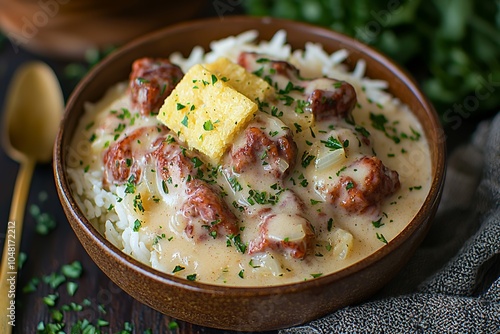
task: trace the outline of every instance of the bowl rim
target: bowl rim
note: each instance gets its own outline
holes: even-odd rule
[[[116,247],[99,232],[85,216],[73,198],[65,168],[67,151],[62,145],[64,138],[73,135],[64,129],[69,120],[69,113],[74,109],[79,93],[90,85],[99,71],[115,59],[146,42],[165,38],[170,35],[180,34],[186,31],[199,29],[208,24],[222,23],[227,24],[254,23],[256,31],[264,25],[278,24],[282,30],[289,26],[301,27],[313,36],[319,35],[353,48],[364,58],[371,58],[381,64],[403,82],[425,108],[433,129],[443,131],[434,107],[420,89],[411,74],[379,51],[353,38],[330,29],[302,22],[268,17],[255,17],[235,15],[230,17],[197,19],[172,25],[146,34],[127,43],[106,57],[94,67],[90,71],[77,85],[69,97],[54,148],[54,172],[61,201],[69,207],[73,216],[77,218],[79,225],[92,241],[104,248],[113,259],[132,270],[167,285],[180,287],[184,289],[217,295],[233,296],[250,295],[270,296],[278,293],[282,295],[300,290],[332,284],[376,264],[388,254],[400,247],[427,218],[425,212],[436,206],[440,199],[445,176],[445,157],[446,153],[444,140],[435,143],[437,151],[443,154],[437,154],[429,192],[417,213],[404,229],[385,245],[369,255],[343,269],[309,280],[269,286],[227,286],[189,280],[162,272],[137,260]]]

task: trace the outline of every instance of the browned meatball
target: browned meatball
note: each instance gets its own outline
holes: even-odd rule
[[[314,115],[317,122],[331,117],[347,118],[351,118],[351,113],[355,106],[357,101],[357,98],[355,90],[349,83],[341,81],[337,81],[335,85],[334,84],[335,89],[331,91],[329,90],[316,89],[311,93],[307,99],[308,105],[307,109],[311,111]]]
[[[400,183],[398,173],[385,166],[379,158],[375,157],[363,157],[349,166],[345,172],[347,175],[340,177],[339,181],[331,186],[319,190],[326,193],[328,201],[352,213],[361,213],[365,212],[370,208],[377,208],[385,198],[396,192],[400,187]],[[360,176],[354,176],[357,172]]]
[[[262,68],[267,70],[266,73],[276,73],[284,76],[290,79],[294,79],[299,77],[299,72],[297,68],[291,64],[285,61],[279,60],[275,60],[269,59],[264,55],[253,52],[242,52],[239,56],[237,60],[238,64],[243,67],[250,72],[254,72],[258,71]]]
[[[130,133],[122,139],[112,144],[104,153],[103,159],[104,165],[104,177],[103,182],[105,186],[112,184],[122,184],[129,180],[132,175],[134,184],[140,180],[143,166],[145,162],[144,158],[152,148],[150,144],[167,131],[166,127],[149,126],[139,128]]]
[[[132,104],[133,107],[138,109],[142,115],[156,114],[163,103],[166,97],[168,97],[177,84],[184,75],[182,71],[178,66],[173,64],[168,59],[154,58],[142,58],[135,61],[132,66],[129,85]]]
[[[292,135],[288,131],[285,135],[271,139],[264,131],[257,127],[251,126],[245,130],[245,142],[243,146],[234,148],[231,154],[232,165],[235,172],[239,173],[243,172],[255,164],[257,164],[266,170],[270,171],[275,177],[280,178],[286,176],[290,170],[293,170],[295,164],[297,153],[297,146],[293,139]]]
[[[184,182],[188,177],[192,178],[196,175],[194,168],[193,163],[180,146],[175,138],[171,134],[168,140],[164,137],[158,140],[159,141],[157,149],[152,154],[152,156],[155,161],[157,171],[163,180],[168,180],[169,183],[178,185]]]
[[[178,189],[181,202],[181,212],[188,220],[185,231],[188,236],[197,239],[205,239],[209,236],[216,238],[219,236],[234,235],[238,234],[238,226],[236,217],[223,199],[220,193],[212,186],[205,181],[196,178],[197,171],[193,161],[194,157],[188,157],[185,152],[176,141],[168,140],[163,140],[158,148],[153,154],[156,161],[157,170],[162,179],[173,186]],[[196,221],[201,224],[202,229],[194,225]]]
[[[218,193],[207,183],[198,179],[186,183],[187,198],[182,208],[182,212],[185,217],[190,218],[186,231],[187,235],[191,237],[206,237],[208,234],[214,238],[221,236],[238,235],[238,230],[237,219]],[[208,231],[201,236],[195,236],[195,229],[192,221],[198,218],[203,222],[203,226]]]

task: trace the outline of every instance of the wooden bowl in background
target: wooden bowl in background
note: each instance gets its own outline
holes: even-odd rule
[[[23,48],[42,55],[60,58],[73,59],[82,59],[88,49],[102,49],[121,46],[129,41],[146,33],[187,19],[191,19],[197,16],[207,3],[202,0],[177,1],[135,0],[106,1],[90,0],[0,0],[0,28],[15,48]]]

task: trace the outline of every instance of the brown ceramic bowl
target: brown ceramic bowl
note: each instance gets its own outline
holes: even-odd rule
[[[329,30],[295,22],[268,18],[226,17],[222,19],[211,19],[180,24],[148,35],[129,44],[114,53],[92,70],[78,86],[70,98],[54,151],[54,168],[59,196],[70,224],[86,250],[101,269],[119,286],[136,299],[157,310],[178,319],[200,325],[224,329],[252,331],[276,329],[303,323],[322,316],[342,307],[362,301],[385,285],[404,265],[427,233],[439,201],[444,180],[445,164],[445,148],[442,129],[433,107],[408,75],[390,60],[360,42]],[[132,61],[143,56],[166,56],[177,50],[187,55],[196,44],[207,47],[210,41],[243,32],[250,29],[258,29],[260,39],[270,39],[278,29],[287,29],[289,43],[295,48],[303,48],[306,41],[320,42],[329,53],[342,47],[350,51],[349,64],[363,58],[367,63],[367,76],[389,81],[389,91],[409,106],[423,125],[430,144],[432,163],[432,183],[430,191],[422,207],[415,217],[400,234],[377,252],[361,261],[341,271],[308,281],[280,286],[254,288],[217,286],[190,281],[157,271],[135,260],[115,247],[93,227],[78,207],[71,192],[65,167],[68,159],[67,149],[76,126],[84,110],[83,106],[86,101],[98,101],[107,88],[128,78]]]

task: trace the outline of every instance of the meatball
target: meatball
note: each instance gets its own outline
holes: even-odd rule
[[[379,158],[365,156],[351,164],[344,172],[337,182],[332,184],[323,186],[319,190],[326,195],[327,200],[331,203],[342,208],[348,212],[353,213],[362,213],[366,212],[371,208],[378,208],[383,200],[397,191],[400,187],[399,176],[397,172],[392,170],[385,166]]]
[[[172,91],[184,75],[181,69],[176,65],[172,64],[169,60],[160,58],[142,58],[135,61],[132,66],[132,71],[130,75],[129,87],[132,105],[135,108],[143,115],[157,114],[165,99]]]

